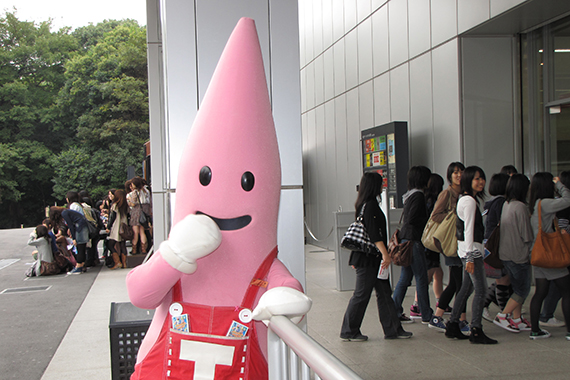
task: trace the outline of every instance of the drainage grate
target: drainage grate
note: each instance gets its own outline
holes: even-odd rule
[[[20,259],[1,259],[0,262],[0,270],[18,261],[20,261]]]
[[[14,288],[9,288],[4,290],[0,292],[0,294],[6,294],[23,293],[36,292],[41,291],[45,291],[49,290],[52,286],[33,286],[35,287]]]

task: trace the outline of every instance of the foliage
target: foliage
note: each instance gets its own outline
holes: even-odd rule
[[[73,189],[87,189],[95,199],[105,193],[109,187],[123,187],[128,164],[138,168],[143,159],[142,146],[148,139],[148,110],[146,44],[145,29],[132,20],[112,20],[79,28],[72,32],[69,27],[51,32],[51,20],[39,23],[18,20],[16,13],[7,12],[0,19],[0,228],[37,224],[42,219],[44,206],[63,200],[66,191]]]

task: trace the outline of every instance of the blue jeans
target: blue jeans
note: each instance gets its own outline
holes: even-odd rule
[[[403,310],[402,303],[408,288],[411,284],[413,278],[415,278],[418,303],[423,322],[429,322],[432,316],[432,312],[430,305],[428,289],[427,264],[424,247],[420,241],[413,241],[412,261],[410,266],[401,268],[401,275],[394,291],[393,297],[398,316],[402,316]],[[408,240],[402,239],[402,243]]]
[[[459,322],[460,314],[464,309],[467,301],[474,289],[475,293],[472,303],[472,314],[471,327],[481,328],[482,326],[481,321],[485,300],[487,285],[483,258],[479,257],[474,259],[474,273],[471,274],[465,271],[463,273],[463,282],[458,295],[456,296],[450,320],[452,322]],[[462,258],[463,268],[465,268],[466,260]]]

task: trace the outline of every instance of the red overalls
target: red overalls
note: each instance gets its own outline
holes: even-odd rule
[[[199,380],[244,379],[263,380],[268,378],[267,363],[258,343],[254,322],[251,318],[252,309],[260,287],[266,287],[265,278],[277,254],[277,246],[266,258],[257,271],[249,285],[240,307],[215,307],[182,302],[182,293],[180,281],[173,287],[173,302],[157,341],[142,362],[137,364],[130,380],[155,380],[160,379],[185,380],[190,379]]]

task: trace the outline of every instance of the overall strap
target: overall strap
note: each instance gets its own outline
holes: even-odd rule
[[[245,308],[252,309],[260,287],[266,288],[268,284],[265,279],[273,262],[277,256],[278,250],[277,245],[267,256],[263,262],[257,270],[250,284],[242,301],[241,307]]]

